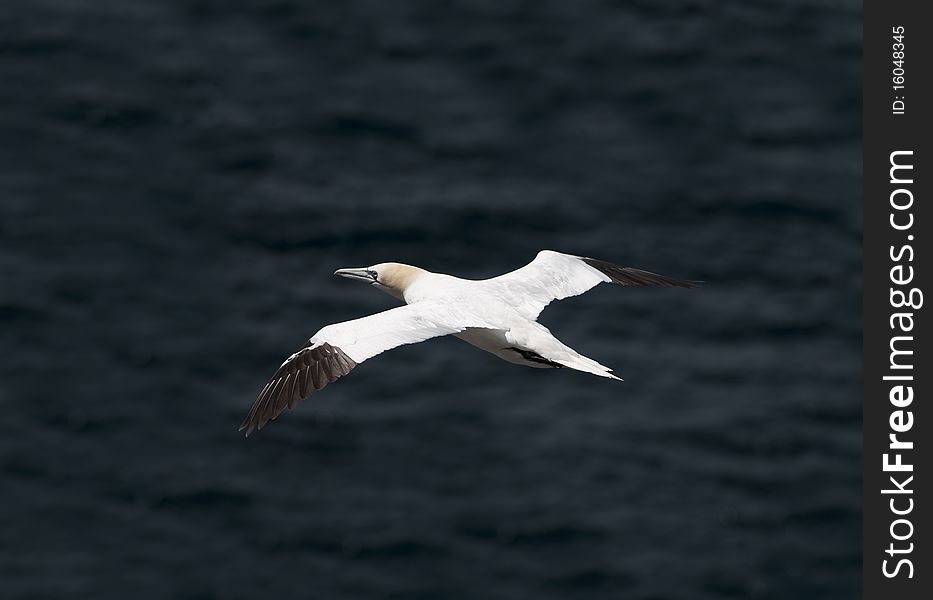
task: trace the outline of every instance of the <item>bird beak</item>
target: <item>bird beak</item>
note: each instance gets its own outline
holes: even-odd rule
[[[375,271],[363,268],[345,268],[343,269],[339,269],[333,274],[335,275],[351,279],[365,281],[371,283],[376,282],[378,274]]]

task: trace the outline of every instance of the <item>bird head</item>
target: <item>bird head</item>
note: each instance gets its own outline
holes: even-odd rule
[[[418,276],[425,271],[417,267],[399,263],[381,263],[370,267],[360,268],[343,268],[335,271],[335,275],[368,283],[397,298],[402,299],[405,291]]]

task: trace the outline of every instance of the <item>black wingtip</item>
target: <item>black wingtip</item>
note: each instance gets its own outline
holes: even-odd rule
[[[678,279],[631,267],[625,267],[597,259],[583,257],[582,259],[585,263],[611,279],[613,283],[625,286],[659,286],[677,288],[694,288],[705,283],[701,281]]]
[[[663,285],[667,285],[667,287],[672,287],[689,289],[693,289],[702,286],[707,282],[700,280],[683,280],[675,279],[678,285],[666,284],[660,284]]]
[[[245,437],[249,437],[254,430],[259,430],[270,421],[274,420],[286,409],[291,409],[313,392],[349,373],[357,364],[339,348],[325,342],[318,345],[312,345],[302,348],[288,359],[262,389],[238,431],[246,430]]]

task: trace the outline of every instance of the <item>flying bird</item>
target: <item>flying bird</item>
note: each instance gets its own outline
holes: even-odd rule
[[[325,326],[316,333],[298,350],[285,360],[261,391],[240,427],[247,435],[274,419],[286,408],[291,409],[313,392],[346,375],[359,364],[389,349],[451,334],[470,344],[512,363],[537,368],[569,368],[606,378],[619,380],[608,367],[582,355],[558,340],[536,319],[550,302],[582,294],[602,282],[628,286],[662,286],[678,288],[694,288],[701,282],[677,279],[630,267],[624,267],[600,260],[543,250],[530,263],[514,271],[485,280],[467,280],[399,263],[383,263],[365,268],[347,268],[336,270],[335,275],[364,282],[403,301],[405,305],[357,319]]]

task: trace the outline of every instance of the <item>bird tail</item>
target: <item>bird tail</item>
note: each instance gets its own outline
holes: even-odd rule
[[[594,360],[577,353],[567,358],[554,359],[554,361],[566,367],[585,372],[601,377],[622,381],[622,379],[612,373],[610,368],[605,366]]]
[[[565,367],[592,374],[601,377],[618,380],[622,379],[611,373],[611,369],[577,352],[553,336],[548,329],[539,323],[534,322],[525,327],[513,327],[506,334],[506,339],[521,348],[525,348],[539,355],[547,360]]]

